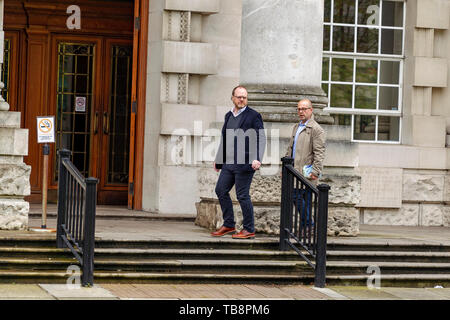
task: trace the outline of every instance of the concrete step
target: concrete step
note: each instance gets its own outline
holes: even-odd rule
[[[71,275],[64,271],[56,270],[41,270],[37,271],[25,270],[0,270],[0,283],[15,284],[25,284],[48,283],[66,283]]]
[[[122,209],[113,209],[109,208],[106,210],[96,210],[96,220],[111,220],[118,221],[122,220],[127,221],[177,221],[194,222],[196,218],[196,214],[168,214],[152,213],[141,211],[125,211]],[[42,210],[39,208],[31,208],[29,215],[29,219],[40,219],[42,216]],[[57,217],[56,206],[47,212],[47,219],[56,219]]]
[[[446,245],[433,242],[423,242],[401,241],[378,243],[358,242],[357,240],[353,241],[337,240],[329,240],[327,244],[327,251],[356,251],[379,252],[392,252],[390,251],[399,252],[450,252],[450,245]]]
[[[110,259],[117,260],[172,259],[183,259],[188,256],[190,259],[211,260],[223,259],[234,260],[266,260],[295,261],[302,260],[295,251],[260,250],[242,249],[176,249],[168,248],[162,249],[158,248],[154,249],[100,248],[95,248],[95,260]],[[381,252],[361,251],[349,251],[327,251],[327,262],[338,261],[381,262],[414,262],[421,263],[425,262],[434,263],[450,263],[450,252],[408,252],[385,251]],[[46,258],[72,258],[72,253],[65,249],[50,247],[0,247],[0,258]]]
[[[0,258],[0,270],[26,270],[30,271],[35,270],[50,270],[61,271],[66,270],[71,265],[79,265],[78,261],[74,258],[54,258],[42,259],[34,258],[30,259],[22,258]]]
[[[222,273],[232,275],[232,274],[267,275],[291,275],[312,274],[314,270],[302,261],[266,261],[244,260],[237,261],[223,260],[194,260],[185,259],[180,260],[126,261],[95,261],[95,270],[100,271],[138,272],[167,273],[188,273],[211,274]]]
[[[94,283],[229,283],[274,283],[298,283],[311,285],[314,281],[314,277],[306,275],[268,275],[262,274],[258,275],[213,273],[209,274],[199,273],[163,273],[141,272],[116,272],[96,271],[94,274]],[[18,271],[0,270],[0,283],[67,283],[72,274],[60,271]]]
[[[183,259],[123,259],[117,260],[109,258],[95,258],[95,271],[124,272],[182,273],[202,273],[206,274],[223,272],[229,274],[245,273],[249,274],[286,275],[313,274],[313,269],[304,261],[299,259],[292,261],[243,259],[239,260],[231,259],[211,260],[195,259],[187,256]],[[379,267],[382,275],[399,274],[433,274],[450,275],[450,263],[383,262],[329,261],[327,265],[327,275],[364,275],[368,273],[371,267]],[[73,258],[49,258],[45,259],[31,258],[0,258],[0,270],[57,270],[64,271],[71,265],[78,265],[78,261]]]
[[[178,273],[217,273],[222,272],[230,274],[242,273],[255,274],[292,274],[311,273],[312,269],[304,261],[268,261],[242,260],[238,261],[226,260],[192,260],[188,259],[178,260],[164,260],[160,259],[146,260],[114,260],[108,259],[98,260],[94,261],[94,270],[99,271],[110,271],[114,272],[123,271],[133,272]],[[0,270],[54,270],[65,271],[70,266],[79,264],[76,259],[26,259],[2,258],[0,261]]]
[[[450,252],[421,251],[347,251],[349,250],[340,251],[331,250],[327,252],[327,261],[350,261],[373,262],[431,262],[450,263]]]
[[[182,259],[188,257],[191,259],[210,260],[215,260],[219,259],[224,260],[278,260],[282,261],[291,260],[299,260],[298,254],[292,251],[255,250],[247,249],[174,249],[170,248],[164,249],[134,249],[112,248],[97,248],[95,251],[95,256],[97,260],[106,259],[117,259],[121,260],[134,259]]]
[[[255,283],[276,284],[295,284],[312,285],[315,278],[311,275],[265,275],[212,273],[208,274],[170,273],[132,272],[114,272],[96,271],[94,274],[94,283],[223,283],[230,284],[234,283],[245,284]],[[73,283],[73,278],[68,278],[74,275],[59,271],[18,271],[0,270],[0,283]],[[399,275],[386,275],[382,276],[379,283],[381,287],[433,287],[439,285],[445,287],[450,287],[450,275],[397,274]],[[362,286],[377,284],[367,275],[327,275],[326,285]]]
[[[197,259],[230,259],[234,260],[239,259],[295,261],[300,259],[299,255],[293,251],[258,250],[240,249],[113,249],[100,248],[95,250],[96,258],[100,259],[104,257],[118,259],[141,258],[152,259],[157,258],[172,259],[183,258],[187,256]],[[380,262],[446,262],[450,263],[450,252],[389,252],[345,251],[327,251],[327,261],[357,261]]]
[[[388,287],[423,288],[427,287],[432,288],[436,286],[450,287],[450,275],[416,274],[398,274],[394,275],[381,275],[379,283],[380,287]],[[365,286],[369,285],[374,286],[376,285],[374,278],[370,278],[370,275],[327,275],[326,285],[353,286]]]
[[[72,253],[67,250],[62,248],[40,247],[0,247],[0,259],[5,258],[15,258],[13,257],[22,258],[69,258],[73,257]]]
[[[278,251],[279,243],[278,238],[261,236],[253,240],[237,240],[229,238],[207,238],[200,240],[181,239],[179,240],[128,240],[106,239],[96,239],[95,248],[153,249],[162,249],[166,248],[179,249],[240,249],[263,250],[271,250]],[[329,240],[327,247],[328,252],[344,251],[359,252],[450,252],[450,245],[445,245],[433,243],[408,242],[386,243],[382,244],[339,240]],[[26,237],[22,236],[8,237],[0,236],[0,248],[5,247],[45,247],[54,248],[56,243],[56,234],[48,235],[37,235]]]
[[[279,244],[276,239],[267,237],[267,238],[262,237],[254,240],[247,239],[245,240],[239,240],[228,238],[208,238],[200,240],[183,239],[177,240],[152,240],[148,241],[138,240],[104,240],[96,241],[96,245],[95,248],[115,248],[138,249],[165,249],[169,248],[174,249],[236,249],[259,250],[278,250]]]
[[[331,262],[327,262],[327,275],[364,275],[369,273],[372,274],[370,270],[374,267],[379,267],[381,275],[411,274],[433,274],[450,275],[450,263],[425,263],[403,262],[365,262],[343,261],[335,261]]]

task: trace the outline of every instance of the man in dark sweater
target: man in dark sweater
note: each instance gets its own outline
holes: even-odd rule
[[[249,194],[250,187],[254,173],[260,168],[266,142],[262,118],[260,114],[247,106],[247,100],[248,94],[246,88],[242,86],[238,86],[233,89],[231,98],[234,105],[233,109],[226,114],[222,134],[220,146],[214,164],[215,171],[221,170],[215,189],[222,210],[224,221],[223,226],[210,235],[218,237],[230,233],[235,232],[235,222],[232,202],[229,193],[233,186],[235,186],[237,198],[241,207],[243,215],[243,229],[238,233],[233,234],[232,238],[239,239],[255,238],[255,234],[253,206]]]

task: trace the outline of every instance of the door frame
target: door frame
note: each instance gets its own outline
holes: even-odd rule
[[[136,79],[132,78],[136,83],[136,109],[135,137],[134,150],[144,150],[145,123],[146,111],[147,72],[148,46],[149,5],[149,0],[135,0],[135,20],[134,35],[135,39],[132,51],[136,50],[138,63],[132,65],[135,69],[139,64],[139,70],[136,71]],[[134,152],[133,170],[129,175],[133,174],[133,190],[129,190],[129,194],[128,209],[142,210],[142,205],[144,152]]]

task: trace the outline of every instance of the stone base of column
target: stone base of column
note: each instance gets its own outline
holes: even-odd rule
[[[331,186],[329,197],[328,225],[327,232],[329,236],[358,236],[359,232],[359,211],[355,206],[359,203],[360,191],[361,177],[356,175],[348,175],[326,174],[318,183],[325,183]],[[255,229],[257,233],[263,233],[276,236],[279,235],[280,215],[280,202],[281,178],[278,174],[270,176],[263,176],[256,174],[250,190],[250,194],[254,208],[254,213]],[[201,201],[196,203],[197,215],[195,224],[210,230],[215,230],[221,227],[223,223],[222,211],[218,200],[211,194],[205,197],[201,197]],[[242,212],[233,190],[230,194],[233,203],[233,207],[237,230],[242,229]],[[209,179],[203,179],[204,185],[210,185],[209,190],[214,190],[214,182]]]
[[[4,199],[0,198],[0,229],[5,230],[27,230],[28,226],[29,203],[21,199],[14,199],[10,198],[8,199]]]
[[[279,225],[280,209],[279,204],[267,203],[254,203],[254,214],[255,232],[273,235],[279,235]],[[223,224],[223,217],[219,202],[217,199],[209,198],[202,198],[200,202],[196,203],[197,211],[197,216],[195,222],[196,225],[203,227],[211,231],[214,231],[220,228]],[[243,221],[242,212],[239,204],[237,201],[233,201],[233,208],[236,225],[235,226],[239,232],[243,227]]]
[[[359,235],[359,210],[353,207],[345,207],[330,205],[328,213],[328,221],[327,232],[328,236],[337,237],[354,237]],[[255,230],[256,232],[275,236],[279,236],[280,210],[280,205],[257,203],[254,206]],[[223,224],[222,212],[218,200],[210,198],[203,198],[200,202],[196,203],[197,213],[195,224],[211,231],[219,229]],[[236,229],[241,231],[243,222],[241,209],[238,203],[233,203],[233,208],[235,215]]]
[[[23,162],[23,157],[27,155],[28,147],[28,129],[20,129],[20,113],[16,112],[0,111],[0,229],[7,230],[26,230],[28,226],[29,203],[23,199],[30,194],[30,179],[31,167]]]
[[[313,87],[300,87],[260,85],[244,84],[248,91],[248,105],[260,113],[263,117],[263,121],[274,122],[283,122],[294,123],[298,122],[297,105],[299,100],[308,99],[312,102],[314,110],[314,119],[321,124],[333,124],[334,120],[329,114],[323,111],[328,102],[328,98],[321,88]]]

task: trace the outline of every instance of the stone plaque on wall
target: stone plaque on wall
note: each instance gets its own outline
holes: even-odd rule
[[[386,168],[360,168],[361,182],[361,200],[358,207],[381,208],[400,208],[402,200],[402,169]]]

